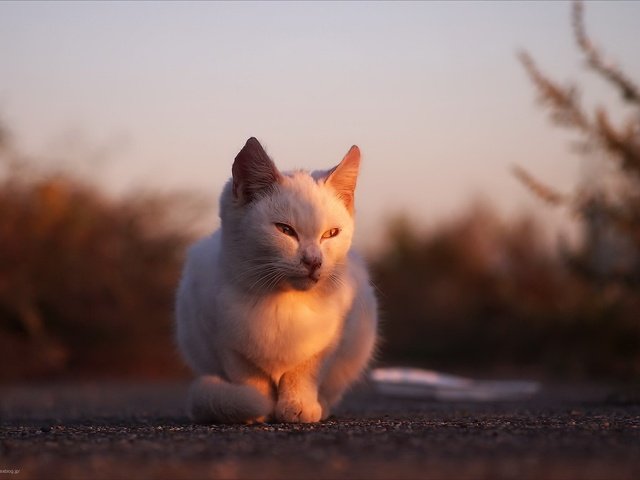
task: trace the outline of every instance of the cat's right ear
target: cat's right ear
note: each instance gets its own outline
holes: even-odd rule
[[[255,137],[251,137],[247,141],[245,145],[241,150],[236,157],[232,167],[233,185],[233,193],[235,198],[243,204],[251,203],[263,190],[271,188],[282,176],[273,162],[268,156],[260,143]]]

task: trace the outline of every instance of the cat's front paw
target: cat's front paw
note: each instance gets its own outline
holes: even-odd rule
[[[315,400],[311,400],[303,401],[299,399],[283,399],[277,403],[275,414],[275,418],[277,422],[286,423],[309,423],[321,421],[322,413],[322,406]]]

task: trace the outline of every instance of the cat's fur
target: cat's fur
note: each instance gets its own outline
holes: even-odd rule
[[[377,304],[364,263],[351,249],[354,195],[360,160],[359,148],[353,146],[339,165],[330,171],[308,173],[303,171],[280,173],[256,139],[251,137],[236,158],[232,170],[233,176],[224,188],[220,201],[221,228],[190,248],[177,296],[177,341],[185,359],[198,376],[190,389],[188,411],[193,420],[200,422],[251,422],[255,421],[314,422],[327,417],[346,389],[361,376],[371,357],[377,334]]]

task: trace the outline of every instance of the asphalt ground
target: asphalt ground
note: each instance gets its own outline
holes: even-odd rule
[[[142,478],[301,479],[415,479],[443,478],[532,479],[640,479],[640,397],[621,388],[571,385],[547,387],[536,397],[520,402],[460,403],[386,398],[364,387],[348,396],[334,418],[318,424],[297,425],[275,424],[253,425],[193,425],[183,411],[187,384],[140,384],[110,383],[0,386],[0,480],[41,478],[118,479]]]

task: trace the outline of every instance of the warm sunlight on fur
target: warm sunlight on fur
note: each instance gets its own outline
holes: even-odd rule
[[[346,389],[359,378],[370,360],[376,340],[377,307],[364,262],[350,249],[354,226],[354,196],[360,161],[360,150],[354,145],[337,167],[330,170],[310,173],[303,171],[279,172],[258,141],[251,137],[237,156],[232,169],[233,176],[222,193],[220,203],[221,228],[211,236],[200,241],[190,249],[177,297],[177,337],[180,348],[187,362],[199,376],[191,388],[188,410],[193,420],[203,422],[249,422],[271,420],[283,422],[314,422],[327,417]]]

